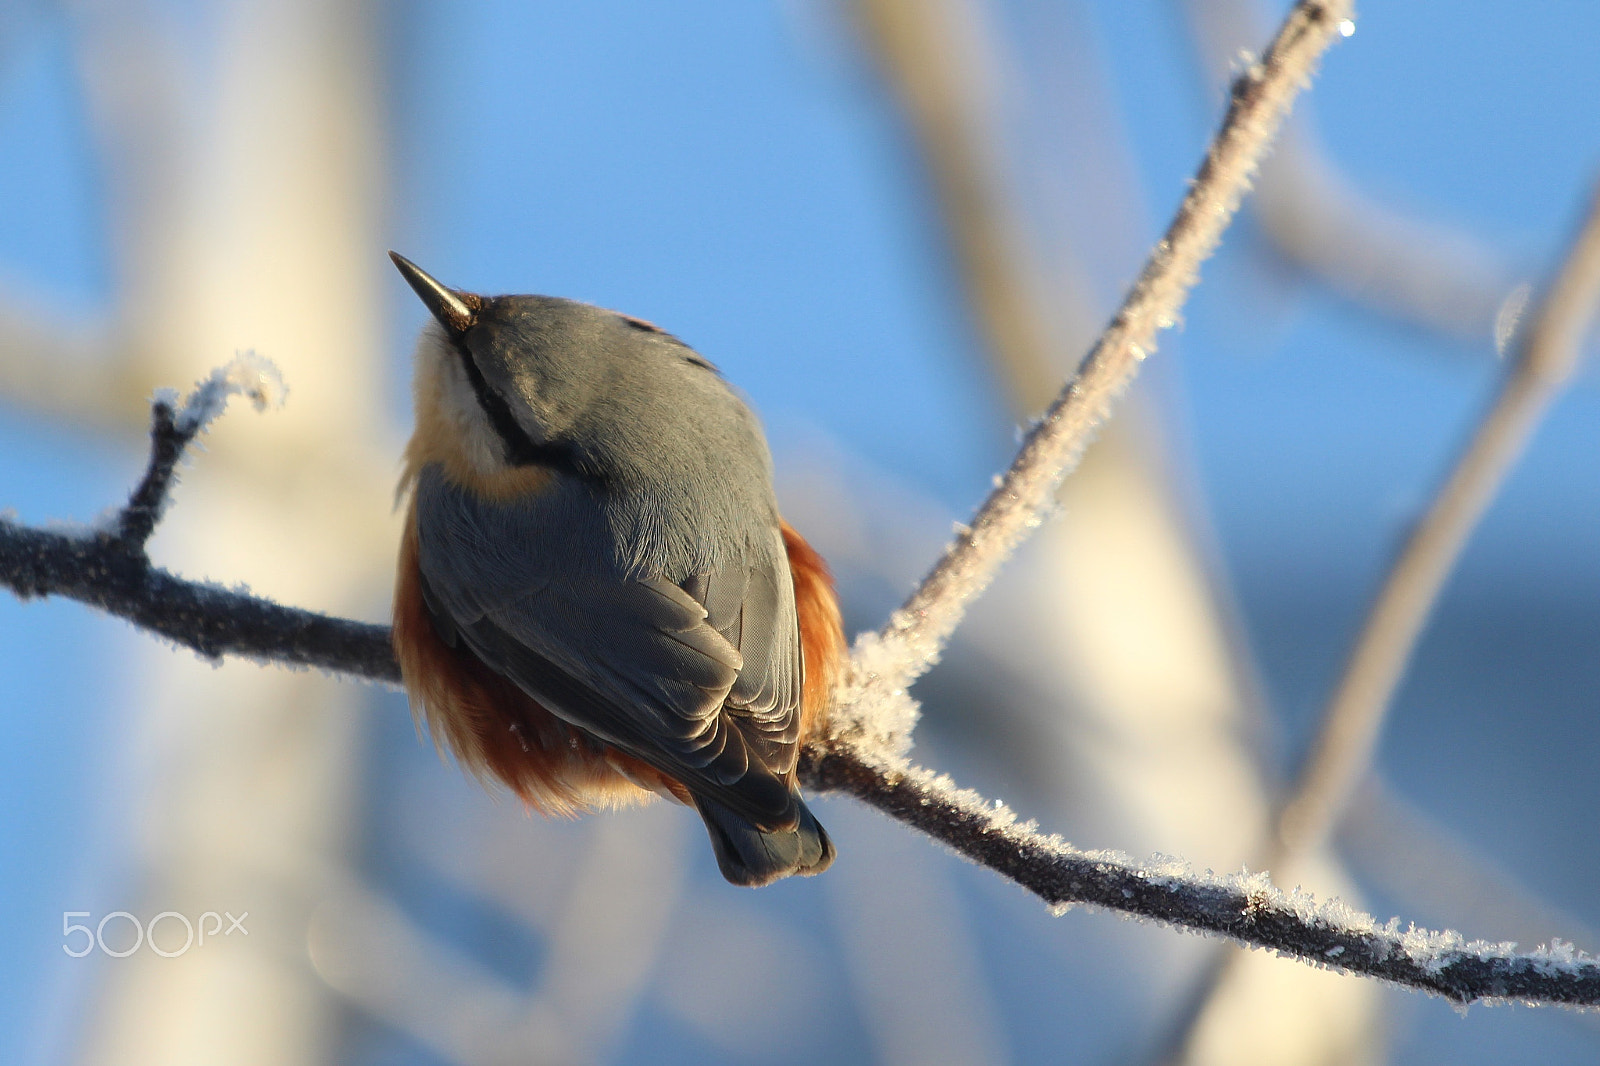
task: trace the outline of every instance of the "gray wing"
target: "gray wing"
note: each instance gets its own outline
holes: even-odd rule
[[[559,525],[540,525],[525,505],[497,505],[469,499],[424,481],[419,487],[419,545],[425,592],[431,612],[491,668],[511,679],[553,713],[759,823],[784,826],[798,816],[790,787],[781,779],[796,765],[802,671],[800,643],[791,582],[779,533],[773,530],[772,548],[675,583],[665,578],[629,579],[591,553],[570,545],[593,543],[572,513]]]

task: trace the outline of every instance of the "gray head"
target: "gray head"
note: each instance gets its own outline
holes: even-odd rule
[[[448,288],[393,251],[390,256],[435,318],[419,343],[417,362],[418,433],[446,433],[466,454],[467,464],[481,477],[491,477],[508,467],[551,466],[603,477],[623,477],[664,462],[673,467],[673,439],[689,428],[703,443],[747,450],[754,420],[709,362],[671,335],[642,320],[576,301],[539,295],[481,296]],[[430,453],[444,452],[443,443],[433,442]],[[757,447],[764,466],[765,448]]]

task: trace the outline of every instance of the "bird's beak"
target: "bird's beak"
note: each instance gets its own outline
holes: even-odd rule
[[[458,292],[445,286],[402,255],[390,250],[389,255],[403,276],[434,317],[452,334],[458,335],[473,327],[481,300],[472,294]]]

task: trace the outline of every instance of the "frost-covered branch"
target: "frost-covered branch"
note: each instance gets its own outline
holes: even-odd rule
[[[190,443],[222,413],[229,397],[246,394],[258,411],[281,405],[287,393],[280,374],[271,362],[246,352],[199,383],[180,408],[175,393],[162,389],[152,401],[151,453],[146,472],[125,506],[117,515],[117,528],[111,540],[128,553],[142,552],[169,500],[177,465]]]
[[[1055,908],[1081,903],[1273,950],[1303,961],[1443,995],[1458,1003],[1511,1000],[1547,1004],[1600,1006],[1600,965],[1558,940],[1532,953],[1516,954],[1514,945],[1468,941],[1458,934],[1402,928],[1398,919],[1382,924],[1339,903],[1276,890],[1264,874],[1223,876],[1191,871],[1179,861],[1159,857],[1143,864],[1119,853],[1083,851],[1018,820],[1011,811],[924,769],[864,755],[846,743],[809,749],[802,762],[801,778],[810,789],[847,793],[1019,884]],[[117,615],[209,657],[235,655],[259,661],[313,666],[373,681],[396,684],[400,678],[385,626],[344,620],[276,604],[241,591],[185,580],[149,565],[140,540],[126,540],[123,531],[143,524],[125,508],[101,527],[61,533],[0,520],[0,583],[22,596],[62,594]],[[156,401],[150,466],[134,496],[142,511],[160,519],[181,448],[170,460],[171,444],[187,433],[186,444],[239,383],[225,371],[214,376],[181,410],[165,397]]]
[[[987,587],[1000,567],[1048,511],[1059,483],[1075,466],[1113,402],[1133,379],[1144,356],[1154,349],[1157,332],[1174,324],[1202,263],[1215,248],[1299,90],[1307,83],[1319,58],[1354,15],[1351,0],[1300,0],[1291,11],[1262,59],[1236,78],[1227,114],[1175,216],[1116,315],[1078,371],[1026,437],[1018,456],[975,516],[914,593],[879,633],[864,636],[858,643],[837,716],[842,734],[893,752],[905,746],[915,709],[895,706],[895,697],[934,662],[971,601]]]
[[[181,579],[151,564],[144,547],[168,504],[177,466],[189,444],[220,413],[231,395],[244,394],[260,409],[281,401],[283,386],[271,364],[248,354],[215,371],[179,407],[175,395],[164,391],[152,402],[151,453],[145,473],[125,506],[96,525],[73,528],[34,528],[0,517],[0,583],[22,599],[55,594],[75,599],[153,631],[210,659],[228,655],[323,668],[380,680],[399,681],[385,628],[285,607],[240,591]]]
[[[1511,282],[1508,265],[1482,241],[1468,232],[1393,209],[1365,191],[1333,161],[1309,114],[1298,114],[1276,143],[1271,159],[1265,162],[1252,207],[1275,251],[1333,290],[1360,305],[1429,330],[1477,342],[1488,335]],[[1241,47],[1255,41],[1268,23],[1260,0],[1180,0],[1209,86],[1223,82]]]
[[[972,861],[1001,873],[1057,909],[1081,902],[1270,950],[1306,962],[1438,994],[1458,1003],[1517,1001],[1531,1004],[1600,1005],[1600,963],[1554,937],[1547,947],[1518,955],[1515,944],[1468,941],[1456,932],[1403,927],[1398,918],[1382,923],[1333,899],[1320,903],[1307,894],[1277,890],[1264,874],[1220,875],[1195,872],[1180,861],[1158,856],[1141,863],[1122,853],[1081,850],[1016,818],[1011,811],[922,768],[875,764],[850,751],[812,752],[802,772],[812,788],[843,791],[944,843]]]

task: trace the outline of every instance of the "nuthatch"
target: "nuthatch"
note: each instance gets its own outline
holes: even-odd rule
[[[835,848],[794,784],[799,746],[820,729],[844,645],[839,610],[826,565],[777,512],[768,450],[755,417],[709,362],[673,336],[644,321],[575,301],[535,295],[486,297],[447,288],[402,256],[390,256],[431,313],[415,355],[415,429],[405,454],[401,493],[410,492],[395,594],[393,641],[412,706],[438,741],[486,783],[496,778],[542,813],[565,814],[623,806],[660,794],[695,807],[705,823],[726,880],[749,886],[824,870]]]

